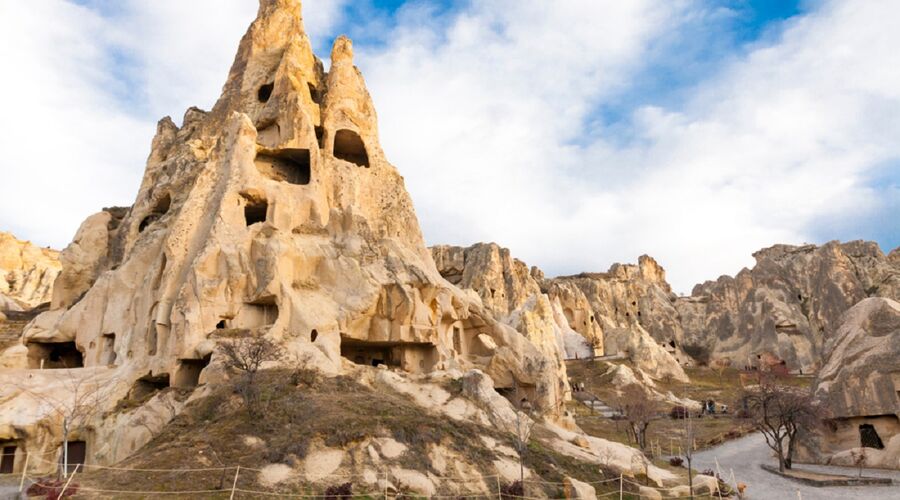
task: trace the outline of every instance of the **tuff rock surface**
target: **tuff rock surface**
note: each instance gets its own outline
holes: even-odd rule
[[[16,439],[32,451],[50,455],[58,451],[60,414],[35,403],[34,394],[45,390],[39,377],[21,377],[32,368],[64,367],[57,376],[108,387],[114,393],[99,404],[108,409],[140,382],[187,388],[225,377],[216,344],[223,332],[236,330],[264,335],[282,344],[297,362],[325,373],[340,373],[352,364],[385,364],[409,374],[480,369],[496,388],[523,390],[537,407],[558,412],[568,386],[555,341],[546,331],[533,342],[508,325],[495,319],[488,305],[442,278],[425,246],[412,203],[397,169],[386,160],[379,144],[376,113],[362,76],[353,63],[352,41],[342,36],[334,42],[329,72],[312,51],[302,23],[299,0],[261,0],[257,18],[242,39],[221,96],[210,113],[191,107],[179,126],[167,116],[159,122],[140,188],[131,208],[105,210],[88,218],[60,257],[63,269],[53,289],[51,309],[37,317],[24,331],[22,346],[3,354],[4,364],[21,368],[0,371],[0,439]],[[120,459],[148,439],[140,430],[127,430],[112,412],[86,423],[93,437],[119,433],[101,446],[88,445],[89,461],[107,463]],[[172,418],[160,410],[157,421]]]
[[[813,390],[815,395],[830,411],[833,424],[817,433],[813,441],[812,454],[814,459],[838,465],[853,465],[852,452],[865,444],[868,467],[900,468],[900,303],[886,298],[866,298],[848,310],[844,315],[826,355],[826,360],[816,379]],[[870,426],[881,442],[879,447],[870,442],[863,443],[863,426]]]
[[[8,232],[0,232],[0,314],[4,311],[19,311],[35,307],[50,300],[54,282],[61,271],[60,254],[55,250],[38,247],[27,241],[20,241]]]
[[[887,256],[872,242],[854,241],[849,243],[830,242],[822,246],[808,245],[800,246],[778,245],[755,252],[756,265],[751,269],[744,269],[733,278],[726,276],[696,286],[690,298],[679,298],[675,304],[681,319],[685,344],[694,352],[707,351],[712,358],[730,357],[739,365],[757,365],[761,356],[767,352],[784,361],[789,369],[799,369],[808,373],[820,368],[845,311],[867,297],[882,297],[900,300],[900,253],[896,250]]]

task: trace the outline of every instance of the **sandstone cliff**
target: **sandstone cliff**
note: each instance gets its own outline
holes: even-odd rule
[[[867,298],[855,305],[844,314],[826,354],[825,362],[818,374],[813,389],[815,395],[829,410],[834,420],[833,424],[819,433],[814,442],[814,459],[834,464],[853,465],[851,451],[862,446],[866,446],[867,466],[900,468],[900,303],[886,298]]]
[[[641,324],[641,308],[649,312],[646,321],[661,336],[678,334],[676,313],[671,303],[674,298],[664,277],[664,270],[648,257],[642,257],[639,266],[615,264],[607,274],[590,274],[546,280],[540,270],[511,257],[509,250],[490,243],[466,247],[435,246],[432,250],[439,270],[444,277],[464,288],[474,290],[497,318],[513,326],[540,345],[540,339],[554,339],[569,358],[584,357],[593,351],[596,355],[621,353],[627,355],[640,370],[655,378],[670,377],[680,380],[688,380],[673,353],[679,352],[674,346],[654,339]]]
[[[32,308],[40,304],[50,301],[53,284],[62,267],[59,252],[46,248],[40,248],[27,241],[19,241],[11,233],[0,232],[0,311],[16,311]]]
[[[242,39],[221,97],[209,113],[191,107],[179,127],[168,116],[159,122],[140,189],[131,208],[105,210],[88,218],[61,256],[64,268],[53,289],[51,310],[38,316],[24,332],[23,343],[2,355],[5,365],[17,368],[0,372],[0,439],[17,439],[34,451],[49,454],[58,452],[60,417],[47,408],[33,405],[32,393],[48,391],[63,398],[58,380],[73,379],[110,391],[100,404],[112,406],[141,383],[189,388],[226,377],[216,345],[223,331],[236,331],[264,335],[282,344],[299,364],[329,374],[341,373],[355,365],[386,365],[409,374],[482,369],[496,389],[518,388],[538,407],[557,413],[568,389],[564,371],[552,342],[538,341],[538,347],[512,327],[501,322],[477,298],[457,288],[440,276],[424,243],[412,203],[398,171],[385,158],[379,144],[376,112],[361,74],[353,64],[352,43],[343,36],[334,41],[329,72],[312,52],[297,0],[261,0],[258,16]],[[88,445],[89,460],[101,463],[117,462],[148,440],[147,433],[127,423],[134,413],[88,424],[99,445]],[[80,369],[22,377],[33,368],[74,368]],[[172,415],[156,413],[152,419],[160,426]]]
[[[819,369],[829,344],[833,340],[841,315],[855,304],[867,297],[882,297],[900,299],[900,263],[896,250],[888,257],[872,242],[855,241],[846,243],[831,242],[821,246],[810,245],[800,246],[776,245],[755,253],[756,263],[753,269],[744,269],[734,277],[725,276],[696,286],[690,298],[678,298],[676,305],[684,332],[684,341],[694,354],[704,352],[713,357],[730,357],[739,365],[757,365],[759,356],[769,353],[785,361],[788,368],[810,372]]]
[[[564,371],[563,359],[567,358],[584,357],[603,353],[594,350],[587,340],[569,327],[558,301],[552,300],[541,292],[540,285],[533,275],[536,269],[530,270],[525,263],[512,257],[509,250],[492,243],[480,243],[469,247],[437,246],[430,248],[438,270],[445,279],[463,289],[474,291],[495,318],[515,328],[538,346],[549,356],[558,360],[560,370]]]

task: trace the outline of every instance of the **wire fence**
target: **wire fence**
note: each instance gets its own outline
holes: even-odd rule
[[[33,467],[38,463],[62,467],[56,460],[48,460],[37,454],[26,455],[24,469],[19,473],[5,475],[19,477],[19,491],[24,491],[31,485],[58,493],[58,498],[83,498],[140,496],[222,498],[233,500],[237,498],[389,498],[417,496],[414,487],[407,493],[393,485],[402,482],[388,469],[363,473],[338,473],[324,474],[308,481],[322,489],[327,482],[338,488],[343,483],[358,484],[367,491],[359,493],[346,492],[300,492],[274,488],[267,490],[252,487],[273,482],[264,480],[267,469],[239,466],[198,467],[178,469],[122,467],[93,464],[76,464],[73,473],[63,473],[65,482],[29,475],[29,462]],[[451,486],[455,493],[443,495],[425,492],[428,498],[505,499],[547,499],[548,496],[537,497],[514,493],[503,487],[503,476],[495,474],[464,477],[444,476],[429,474],[427,479]],[[205,473],[219,482],[215,487],[201,487],[199,479],[193,482],[193,488],[164,490],[141,489],[137,483],[134,488],[110,487],[97,487],[80,484],[76,476],[91,483],[111,479],[110,475],[133,474],[139,474],[145,483],[148,475],[159,474],[179,475]],[[642,498],[641,491],[654,490],[652,497],[666,499],[684,497],[673,486],[663,487],[640,483],[621,474],[617,477],[594,481],[579,481],[601,491],[595,494],[597,498],[633,498],[636,494]],[[724,498],[732,492],[739,492],[733,469],[727,482],[719,469],[716,488],[703,487],[703,493],[713,498]],[[570,493],[571,483],[536,479],[524,479],[522,487],[526,490],[529,485],[536,489]],[[474,491],[467,491],[451,485],[467,485],[481,483]],[[155,484],[166,484],[170,481],[160,480]],[[723,492],[720,485],[724,485],[728,488]]]

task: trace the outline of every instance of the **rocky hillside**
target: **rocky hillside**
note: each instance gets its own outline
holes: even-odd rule
[[[677,364],[706,363],[718,358],[728,358],[737,366],[785,362],[788,369],[809,372],[818,369],[842,314],[865,297],[900,298],[900,248],[886,256],[874,242],[855,242],[800,246],[776,245],[753,254],[758,263],[751,269],[745,269],[733,277],[726,276],[696,286],[689,297],[675,296],[665,278],[665,271],[651,256],[641,256],[637,264],[613,264],[606,273],[589,273],[545,279],[541,271],[510,257],[508,251],[493,244],[479,244],[466,248],[438,246],[432,249],[441,274],[453,283],[474,290],[498,317],[505,317],[541,291],[562,314],[564,323],[594,346],[597,353],[615,354],[623,352],[646,357],[643,369],[653,374],[654,360],[667,359],[655,351],[665,351]]]
[[[62,269],[59,252],[48,248],[40,248],[27,241],[21,241],[9,233],[0,231],[0,314],[4,311],[19,311],[32,308],[40,304],[50,301],[54,282]]]
[[[677,299],[675,303],[684,333],[684,342],[693,354],[704,357],[730,357],[739,365],[756,365],[763,353],[769,353],[786,362],[787,368],[809,372],[819,369],[830,342],[834,339],[842,313],[868,296],[900,299],[900,251],[896,250],[886,256],[874,242],[855,241],[846,243],[830,242],[821,246],[810,245],[800,246],[776,245],[755,253],[756,265],[751,269],[744,269],[733,277],[726,276],[696,286],[690,297]]]
[[[674,344],[654,339],[642,325],[642,319],[664,338],[681,332],[669,323],[677,316],[672,303],[674,296],[664,278],[664,271],[649,257],[642,257],[639,266],[615,265],[606,274],[587,274],[546,280],[540,270],[512,257],[509,250],[490,242],[467,247],[435,246],[432,251],[439,272],[452,283],[475,292],[497,318],[516,328],[531,338],[541,331],[561,342],[569,359],[594,355],[625,353],[641,371],[654,378],[672,377],[677,380],[687,380]],[[649,313],[644,319],[641,309]]]

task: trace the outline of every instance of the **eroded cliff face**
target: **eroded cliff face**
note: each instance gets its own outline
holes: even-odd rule
[[[48,248],[40,248],[27,241],[20,241],[10,233],[0,232],[0,314],[4,311],[18,311],[31,308],[50,301],[53,284],[62,268],[59,252]]]
[[[896,250],[887,256],[872,242],[855,241],[846,243],[831,242],[821,246],[810,245],[800,246],[776,245],[753,254],[757,262],[753,269],[744,269],[734,277],[725,276],[696,286],[690,298],[678,298],[676,304],[684,331],[684,342],[694,350],[710,352],[711,357],[730,357],[739,365],[758,365],[760,356],[769,353],[785,361],[788,368],[811,372],[821,368],[829,344],[833,341],[842,314],[865,297],[900,298],[900,264]]]
[[[867,467],[900,468],[900,303],[890,299],[873,297],[864,299],[843,314],[838,327],[825,353],[825,361],[817,376],[813,389],[815,395],[829,410],[833,423],[816,434],[811,444],[810,457],[818,461],[843,465],[853,465],[851,451],[866,445]]]
[[[607,274],[585,274],[574,277],[544,279],[540,270],[511,257],[508,250],[492,243],[461,247],[436,246],[432,249],[439,271],[449,280],[478,294],[497,318],[513,326],[540,345],[550,345],[545,339],[556,339],[556,343],[568,358],[582,358],[587,356],[622,353],[635,362],[635,366],[654,378],[670,377],[687,381],[686,375],[673,354],[677,349],[654,339],[640,324],[642,306],[652,312],[658,301],[668,307],[662,313],[676,317],[671,294],[662,269],[650,258],[642,257],[640,266],[614,265]],[[667,317],[652,314],[647,316],[649,325],[661,324]]]
[[[180,127],[167,117],[159,122],[141,186],[132,208],[106,210],[87,219],[62,257],[64,269],[53,291],[52,309],[36,318],[24,332],[24,346],[4,359],[20,368],[85,366],[76,376],[115,381],[108,398],[113,405],[138,381],[189,388],[225,376],[215,346],[221,332],[235,329],[263,334],[283,344],[299,363],[334,375],[349,363],[390,365],[411,374],[481,368],[499,388],[519,387],[539,406],[557,409],[568,388],[560,363],[510,326],[496,320],[480,300],[448,283],[438,272],[423,240],[409,195],[396,168],[387,162],[379,145],[375,111],[361,74],[353,64],[352,43],[344,36],[335,40],[328,74],[309,46],[297,0],[262,0],[257,17],[242,40],[221,97],[211,112],[189,108]],[[0,421],[0,430],[51,454],[58,443],[37,428],[59,426],[52,416],[35,411],[13,423]],[[102,449],[88,447],[94,462],[113,462],[142,443],[142,435],[119,436]],[[27,390],[41,390],[37,377],[34,383],[4,396],[4,404],[23,405]],[[97,421],[90,424],[98,436],[120,431],[120,423]]]

